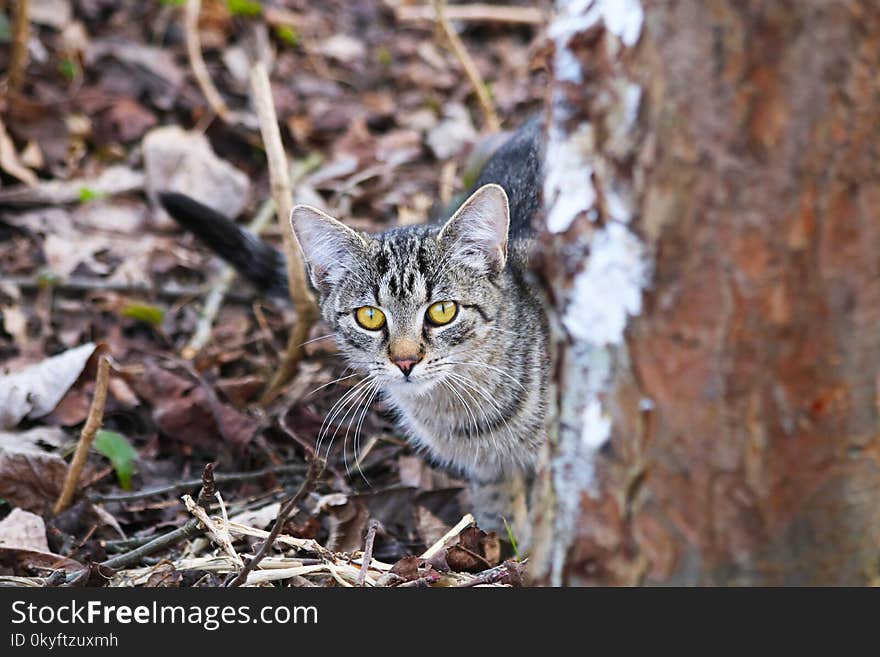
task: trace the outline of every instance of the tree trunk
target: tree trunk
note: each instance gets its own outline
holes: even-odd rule
[[[877,581],[880,559],[880,75],[880,8],[875,1],[685,0],[652,3],[633,0],[561,2],[551,33],[556,49],[545,188],[546,227],[539,270],[553,308],[557,414],[533,512],[537,530],[530,575],[542,584],[858,585]]]

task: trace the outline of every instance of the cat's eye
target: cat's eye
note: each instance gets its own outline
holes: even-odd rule
[[[361,306],[355,312],[355,318],[359,325],[364,328],[370,330],[379,330],[385,325],[386,321],[384,313],[377,308],[370,306]]]
[[[456,303],[452,301],[442,301],[432,304],[427,310],[426,315],[429,322],[435,325],[445,325],[452,321],[456,316],[458,307]]]

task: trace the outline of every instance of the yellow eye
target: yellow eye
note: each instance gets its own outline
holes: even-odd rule
[[[355,318],[359,325],[368,330],[379,330],[384,326],[386,321],[384,313],[377,308],[369,306],[364,306],[357,309],[355,313]]]
[[[447,324],[453,320],[457,313],[457,304],[452,301],[442,301],[433,304],[428,308],[426,314],[429,321],[436,325],[443,325]]]

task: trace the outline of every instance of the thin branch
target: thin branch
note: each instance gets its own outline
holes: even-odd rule
[[[460,588],[464,588],[497,583],[507,580],[507,583],[516,583],[521,582],[522,576],[525,570],[524,562],[505,561],[504,563],[476,574],[473,578],[457,586]]]
[[[9,65],[8,86],[10,91],[19,91],[23,84],[29,57],[28,46],[30,31],[29,15],[30,11],[30,0],[18,0],[15,15],[13,29],[13,39]]]
[[[98,361],[98,367],[95,390],[85,425],[81,432],[76,451],[67,472],[62,491],[54,507],[53,512],[56,516],[69,507],[73,498],[90,449],[98,430],[102,427],[104,409],[106,401],[109,378],[110,362],[106,355],[100,355]]]
[[[288,223],[292,208],[292,191],[289,171],[276,115],[269,77],[265,65],[258,61],[252,66],[250,75],[253,101],[257,114],[268,162],[272,195],[275,201],[279,226],[282,234],[291,299],[297,314],[297,320],[289,336],[286,350],[278,371],[270,383],[262,401],[266,403],[276,396],[281,387],[293,377],[303,352],[301,346],[307,339],[311,327],[318,318],[318,310],[306,280],[305,269],[298,241]]]
[[[182,499],[186,507],[201,523],[207,530],[211,538],[216,544],[220,546],[232,563],[240,568],[244,566],[243,562],[235,550],[232,544],[232,539],[228,529],[228,518],[222,498],[218,493],[216,496],[224,517],[224,522],[218,525],[208,514],[203,507],[199,506],[189,495],[184,495]]]
[[[149,497],[180,493],[190,490],[201,484],[201,479],[186,481],[171,485],[127,493],[103,495],[92,495],[89,499],[94,503],[113,503],[134,501]],[[270,467],[248,472],[218,474],[214,475],[215,483],[222,483],[246,481],[258,479],[270,474],[299,474],[306,471],[306,467],[302,464],[296,463]]]
[[[396,588],[422,588],[431,586],[440,580],[441,574],[432,572],[414,580],[408,581],[398,585]]]
[[[443,549],[445,548],[447,544],[455,538],[467,527],[475,524],[475,520],[472,514],[468,513],[452,528],[442,537],[437,541],[419,557],[425,560],[429,560]]]
[[[246,582],[248,574],[255,569],[266,555],[273,545],[289,515],[293,510],[317,485],[320,474],[323,469],[323,462],[317,459],[311,461],[304,481],[296,493],[281,505],[271,531],[255,555],[226,586],[233,587],[238,587]]]
[[[549,19],[547,13],[540,9],[535,7],[492,5],[477,3],[475,4],[449,6],[446,10],[446,16],[450,21],[473,22],[502,23],[530,25],[542,25]],[[406,22],[411,21],[434,21],[436,14],[435,10],[429,5],[399,5],[394,8],[395,16],[398,21]]]
[[[372,558],[373,547],[375,538],[379,524],[377,520],[371,519],[369,523],[367,534],[366,536],[361,569],[356,580],[356,586],[363,587]]]
[[[446,0],[433,0],[433,4],[437,22],[449,43],[451,48],[458,59],[476,94],[484,115],[486,127],[492,132],[500,131],[500,122],[488,92],[487,87],[466,48],[451,23],[446,13]]]
[[[181,527],[148,542],[135,549],[103,561],[99,565],[103,567],[118,570],[139,563],[144,557],[169,547],[181,541],[199,536],[205,533],[206,529],[197,518],[193,518]],[[210,501],[215,491],[213,472],[213,465],[210,463],[205,466],[202,479],[203,486],[196,503],[207,511],[210,512]],[[72,581],[79,573],[72,573],[68,578],[68,582]]]
[[[213,82],[207,69],[202,53],[198,26],[198,22],[201,6],[201,0],[186,0],[184,27],[185,31],[187,52],[190,65],[199,87],[213,111],[226,123],[234,123],[234,117]]]

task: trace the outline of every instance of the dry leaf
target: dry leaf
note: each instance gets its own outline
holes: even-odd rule
[[[0,547],[15,548],[49,552],[49,548],[46,536],[46,528],[43,520],[39,515],[15,507],[9,515],[0,522]]]
[[[29,367],[19,372],[0,376],[0,428],[5,429],[14,427],[24,418],[32,419],[41,417],[52,411],[79,377],[91,356],[95,353],[97,346],[93,343],[87,343]]]
[[[29,186],[33,187],[38,185],[39,181],[35,173],[25,166],[20,160],[14,144],[11,138],[7,132],[4,124],[0,120],[0,167],[10,175],[20,180]]]
[[[39,427],[27,432],[17,433],[0,432],[0,496],[14,506],[36,512],[44,512],[57,498],[61,490],[67,470],[67,464],[59,455],[42,450],[41,443],[51,444],[55,443],[60,444],[63,433],[48,427]]]

